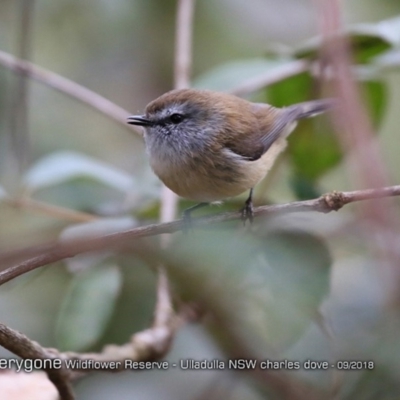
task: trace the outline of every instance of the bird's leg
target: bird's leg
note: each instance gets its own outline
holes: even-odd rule
[[[191,228],[192,223],[191,220],[191,213],[195,210],[203,207],[209,204],[210,203],[205,202],[201,202],[194,206],[187,208],[183,213],[183,221],[184,225],[183,230],[184,232],[188,232]]]
[[[245,224],[248,219],[251,225],[252,221],[253,223],[253,204],[252,200],[253,192],[253,188],[251,188],[250,191],[249,196],[246,201],[244,206],[241,211],[242,216],[242,220],[244,224]]]

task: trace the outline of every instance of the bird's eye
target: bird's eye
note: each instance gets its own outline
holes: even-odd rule
[[[184,115],[177,113],[175,113],[171,115],[170,118],[169,118],[172,123],[177,124],[183,121],[184,119]]]

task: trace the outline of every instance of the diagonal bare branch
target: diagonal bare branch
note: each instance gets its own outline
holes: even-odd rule
[[[49,349],[44,348],[36,342],[30,339],[25,335],[0,323],[0,345],[23,359],[30,359],[53,360],[58,357],[58,353]],[[44,368],[50,380],[58,390],[61,400],[74,400],[75,398],[69,378],[69,373],[67,370],[60,368]],[[48,366],[50,363],[46,363]]]
[[[0,64],[7,68],[16,72],[30,77],[76,99],[100,112],[135,132],[141,134],[139,130],[135,129],[132,125],[127,125],[126,120],[130,113],[109,100],[81,85],[64,77],[36,65],[30,62],[19,59],[4,51],[0,51]]]

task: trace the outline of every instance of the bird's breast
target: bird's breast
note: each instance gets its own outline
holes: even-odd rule
[[[254,187],[266,174],[271,167],[277,156],[284,148],[286,143],[286,139],[278,139],[262,157],[254,161],[249,161],[227,149],[216,152],[203,151],[200,153],[181,150],[163,148],[160,152],[150,150],[150,164],[155,173],[167,187],[180,196],[189,199],[200,202],[210,202],[223,200],[227,198],[236,196]]]

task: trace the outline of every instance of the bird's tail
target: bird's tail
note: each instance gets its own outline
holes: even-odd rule
[[[333,98],[325,98],[327,99],[322,99],[305,102],[301,103],[288,107],[289,109],[293,109],[293,113],[295,114],[295,119],[300,119],[312,117],[325,112],[333,108],[337,105],[337,100]]]

